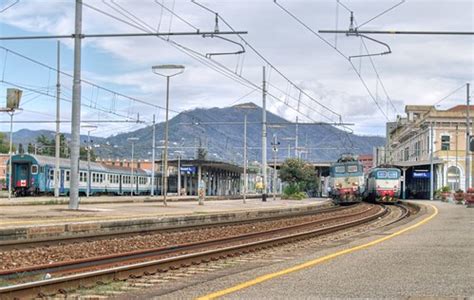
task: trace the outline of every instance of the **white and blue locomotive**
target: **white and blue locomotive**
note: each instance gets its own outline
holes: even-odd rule
[[[89,185],[89,195],[96,195],[108,194],[117,195],[121,195],[132,194],[137,195],[150,193],[151,188],[151,171],[143,170],[138,168],[133,170],[133,179],[130,168],[104,165],[94,162],[90,162],[90,168],[88,168],[88,163],[80,160],[78,177],[79,181],[79,193],[84,196],[87,192],[87,185]],[[54,193],[55,167],[55,157],[26,154],[17,154],[12,157],[12,190],[16,196],[22,196],[48,194]],[[60,160],[59,191],[61,195],[69,195],[69,190],[71,177],[70,160],[62,158]],[[157,180],[157,176],[155,176],[155,187]],[[9,177],[7,174],[7,181]]]

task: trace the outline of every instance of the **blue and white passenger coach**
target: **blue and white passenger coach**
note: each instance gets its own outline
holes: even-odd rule
[[[87,184],[89,184],[89,191],[90,195],[110,194],[117,195],[131,194],[132,192],[136,195],[149,193],[151,188],[151,173],[141,169],[134,169],[132,178],[130,168],[115,166],[107,166],[94,162],[90,162],[90,175],[88,169],[88,163],[85,161],[80,161],[79,172],[79,193],[84,196],[87,191]],[[12,155],[12,190],[16,196],[20,196],[50,194],[54,193],[55,157],[25,154]],[[68,195],[69,191],[71,175],[70,166],[70,159],[60,158],[59,190],[61,195]],[[7,185],[9,177],[7,174]]]

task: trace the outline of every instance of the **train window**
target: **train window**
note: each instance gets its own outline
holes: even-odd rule
[[[50,180],[54,180],[54,169],[50,169],[49,172],[49,178]]]
[[[38,173],[38,165],[32,165],[31,168],[31,172],[33,175]]]
[[[349,173],[356,173],[358,170],[358,166],[356,165],[351,165],[347,166],[347,169]]]
[[[70,171],[65,171],[65,181],[69,182],[70,180]]]
[[[345,167],[343,166],[336,166],[335,168],[335,172],[338,173],[344,173],[345,171]]]
[[[377,174],[377,178],[383,179],[388,177],[387,172],[385,171],[378,171]]]
[[[399,176],[397,171],[389,171],[388,174],[388,178],[393,179],[398,179]]]

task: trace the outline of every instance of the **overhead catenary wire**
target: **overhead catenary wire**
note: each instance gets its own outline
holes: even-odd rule
[[[398,111],[390,97],[381,78],[373,60],[372,56],[369,55],[368,57],[374,71],[376,75],[378,82],[380,82],[382,88],[386,97],[394,110],[395,113],[399,112]],[[362,44],[365,49],[367,54],[369,54],[369,51],[366,43],[363,37],[360,38]],[[343,5],[343,6],[348,12],[352,12],[352,10],[341,2],[340,0],[337,0],[339,4]],[[402,0],[400,3],[385,11],[383,14],[391,10],[405,2],[405,0]],[[354,16],[354,22],[357,28],[358,28],[363,25],[358,25],[356,18]],[[378,15],[381,16],[382,14]],[[367,24],[368,22],[364,23]]]
[[[334,46],[327,40],[314,30],[310,27],[294,14],[287,9],[278,2],[274,0],[274,3],[295,20],[313,34],[338,53],[347,60],[356,74],[358,76],[364,87],[373,101],[376,105],[378,109],[387,120],[387,121],[391,121],[390,120],[386,113],[385,113],[375,97],[374,96],[371,91],[368,87],[365,81],[360,72],[359,72],[354,64],[344,53]]]
[[[272,69],[274,70],[283,78],[288,82],[292,84],[295,88],[299,90],[305,95],[317,104],[338,117],[341,117],[341,115],[312,97],[306,93],[303,89],[300,88],[291,80],[284,74],[265,57],[258,51],[241,35],[237,34],[241,41],[247,46],[258,56]],[[220,15],[217,17],[230,29],[235,32],[236,30]],[[217,14],[216,12],[208,8],[194,0],[191,0],[191,2],[213,13]]]
[[[248,87],[261,88],[260,86],[243,77],[236,74],[229,69],[225,66],[221,64],[214,60],[207,58],[198,52],[191,49],[171,40],[165,39],[163,37],[157,36],[159,38],[174,45],[176,48],[191,56],[199,61],[204,64],[218,72],[228,77],[233,77],[233,80],[242,84]],[[131,25],[137,28],[146,32],[150,32],[153,28],[147,24],[147,28],[143,28],[143,26],[137,25]],[[308,115],[295,110],[293,106],[287,106],[291,109],[303,115],[311,120],[315,120]],[[115,19],[122,22],[121,19],[109,14],[104,11],[105,15],[110,16]],[[269,97],[270,96],[280,102],[285,103],[277,97],[269,93]],[[93,9],[97,11],[102,13],[102,10],[95,8]],[[316,113],[320,114],[324,117],[328,117],[319,112],[315,111]],[[235,30],[226,23],[231,30],[235,32]],[[220,68],[222,69],[216,69],[216,66]],[[241,35],[237,35],[241,38],[242,39]],[[130,23],[125,21],[128,25]],[[227,71],[223,73],[222,70]],[[333,121],[332,118],[328,120]],[[245,41],[246,45],[248,43]]]
[[[462,84],[462,85],[455,89],[445,96],[433,104],[435,106],[442,102],[448,98],[453,95],[460,90],[466,86],[466,84]]]
[[[356,29],[358,29],[363,26],[374,20],[387,13],[399,6],[406,2],[406,0],[403,0],[398,3],[387,9],[378,14],[366,21],[359,25],[356,25]]]

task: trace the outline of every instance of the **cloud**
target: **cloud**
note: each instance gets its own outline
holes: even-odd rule
[[[356,131],[362,133],[383,134],[386,120],[347,61],[313,34],[299,25],[270,1],[205,1],[206,5],[219,12],[236,29],[249,31],[245,37],[254,48],[288,77],[319,102],[342,116],[345,122],[357,122]],[[182,110],[198,107],[228,106],[256,87],[261,86],[263,61],[245,44],[246,55],[214,56],[215,61],[234,71],[242,68],[242,74],[248,82],[243,83],[234,77],[230,79],[179,50],[167,41],[156,38],[107,38],[84,40],[84,77],[122,93],[164,106],[164,80],[151,73],[151,65],[166,63],[178,63],[186,66],[186,72],[171,81],[172,109]],[[373,57],[373,61],[396,111],[389,102],[368,57],[353,61],[384,113],[391,119],[402,113],[406,104],[432,104],[463,83],[473,81],[474,57],[474,43],[472,37],[426,36],[389,36],[381,35],[376,38],[389,44],[393,53],[389,55]],[[412,0],[363,27],[369,29],[430,30],[472,30],[473,22],[472,9],[473,3],[469,1],[431,2]],[[54,8],[40,0],[21,1],[3,14],[0,23],[34,34],[71,34],[74,27],[74,4],[62,1],[54,1]],[[141,0],[137,1],[114,1],[124,8],[111,9],[112,2],[86,1],[84,2],[130,22],[133,17],[128,11],[152,27],[165,31],[196,31],[193,27],[181,21],[152,1]],[[335,2],[281,0],[294,13],[315,30],[335,28]],[[296,114],[289,106],[297,108],[299,93],[288,85],[285,79],[274,70],[266,74],[269,87],[269,110],[294,121]],[[140,32],[135,28],[84,7],[83,31],[88,33],[109,32]],[[170,8],[175,2],[174,11],[201,30],[214,30],[214,15],[187,1],[164,1]],[[238,49],[236,45],[215,39],[192,36],[171,39],[204,55],[210,52],[229,52]],[[352,8],[360,24],[388,7],[385,1],[348,1],[344,3]],[[300,109],[314,120],[322,121],[328,118],[336,121],[337,117],[307,97],[301,97]],[[359,55],[362,49],[359,38],[340,35],[337,39],[339,49],[346,55]],[[145,105],[130,103],[122,99],[116,110],[129,115],[139,112],[143,118],[149,119],[154,112]],[[349,15],[340,7],[338,29],[348,28]],[[112,106],[112,94],[105,93],[100,95],[103,107]],[[381,50],[380,46],[367,40],[367,46],[372,54]],[[261,104],[258,92],[245,99]],[[90,98],[93,89],[85,87],[84,95]],[[335,35],[323,35],[330,43],[334,42]],[[98,113],[86,108],[82,111],[89,116]],[[220,30],[229,30],[221,20],[218,25]],[[44,80],[44,74],[35,73],[38,81]],[[72,50],[72,41],[67,41],[68,48]],[[2,30],[2,35],[8,35],[8,30]],[[445,103],[457,103],[449,98]],[[117,126],[107,125],[108,130]],[[225,36],[237,41],[234,36]],[[54,56],[49,63],[54,64]]]

